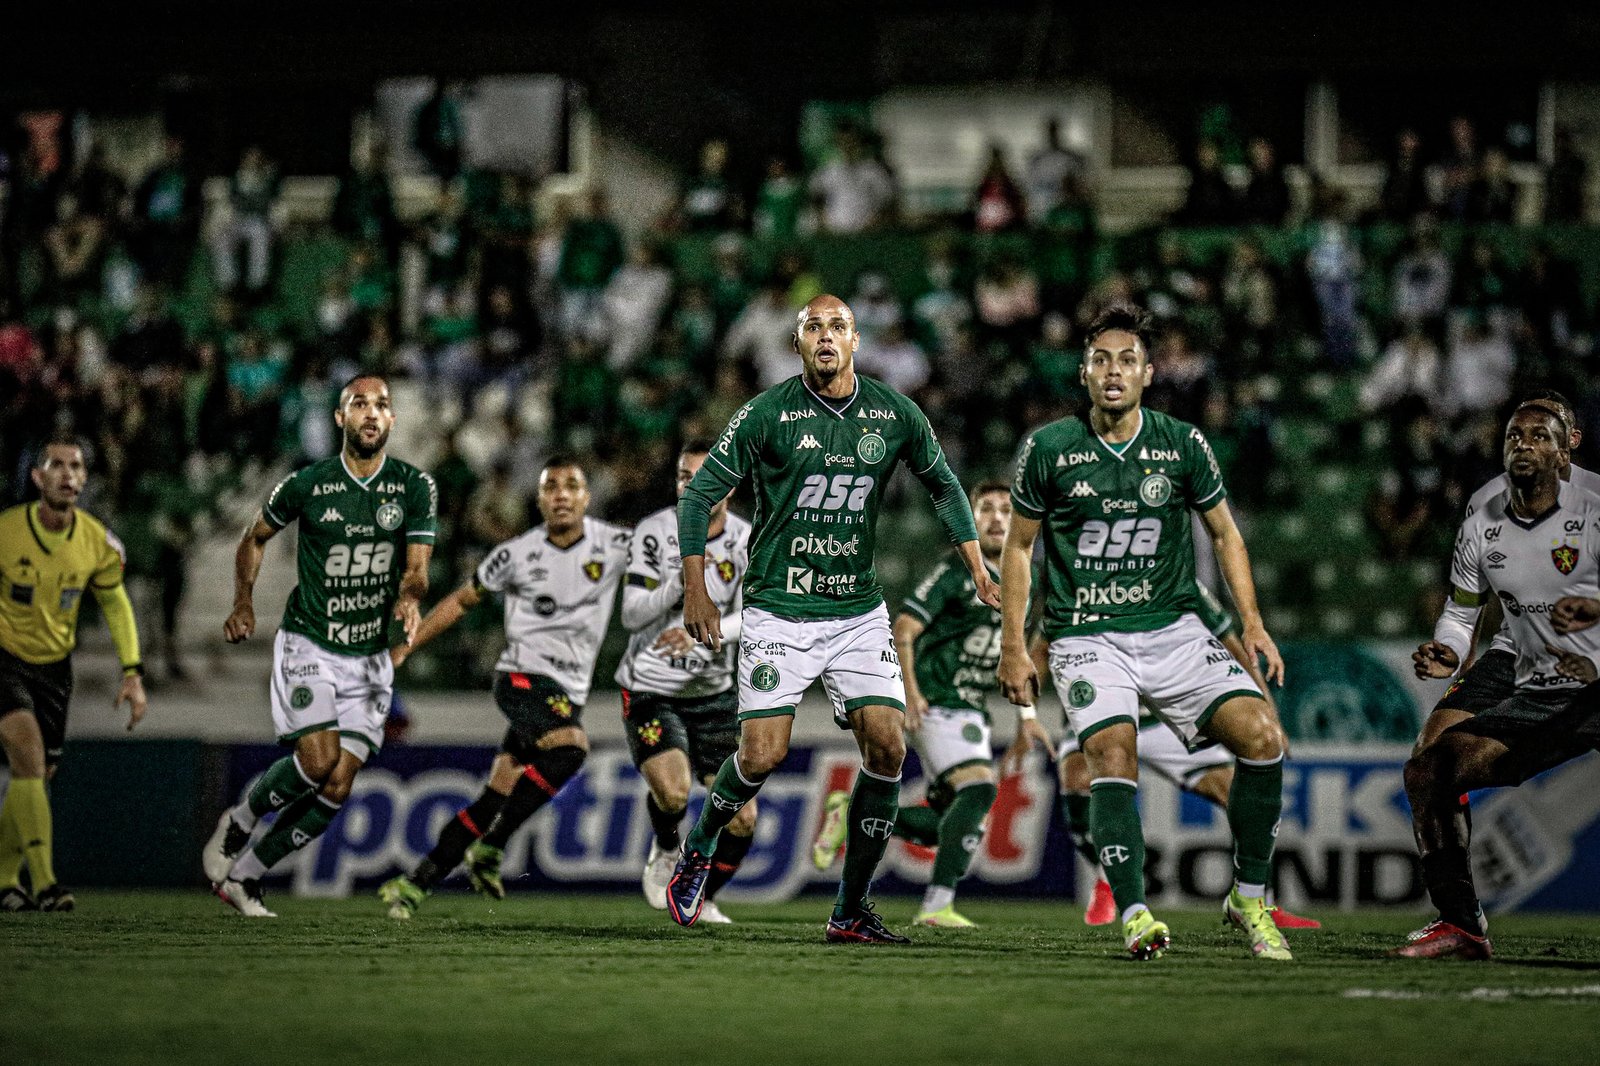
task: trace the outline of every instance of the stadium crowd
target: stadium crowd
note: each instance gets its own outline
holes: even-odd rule
[[[448,587],[476,553],[529,524],[538,460],[558,449],[591,456],[597,514],[628,523],[658,507],[678,439],[716,433],[751,393],[793,373],[793,310],[826,287],[843,289],[863,336],[859,366],[923,403],[964,477],[1003,472],[1023,431],[1076,407],[1079,329],[1106,302],[1137,299],[1163,323],[1149,403],[1207,429],[1244,511],[1279,505],[1301,488],[1303,464],[1358,456],[1381,471],[1364,497],[1371,535],[1394,558],[1438,558],[1470,491],[1498,469],[1498,435],[1509,398],[1535,383],[1567,390],[1586,425],[1600,428],[1600,389],[1592,372],[1594,302],[1562,225],[1583,219],[1587,165],[1562,133],[1544,180],[1544,229],[1516,230],[1517,204],[1505,153],[1458,119],[1433,151],[1414,131],[1400,134],[1376,205],[1357,214],[1342,190],[1314,180],[1298,201],[1268,140],[1248,141],[1245,166],[1229,171],[1215,143],[1197,145],[1187,199],[1166,225],[1112,238],[1097,226],[1093,167],[1049,126],[1036,153],[1017,161],[994,149],[960,217],[905,219],[881,139],[859,124],[839,127],[832,156],[809,170],[775,157],[745,183],[729,144],[706,143],[671,210],[646,232],[625,236],[601,186],[571,198],[544,196],[528,175],[462,171],[420,217],[402,217],[381,143],[342,176],[325,220],[282,225],[279,171],[266,152],[248,148],[212,204],[181,140],[169,136],[158,163],[133,181],[98,147],[73,154],[59,122],[25,116],[0,225],[0,498],[22,498],[32,449],[54,429],[72,426],[92,443],[95,477],[87,506],[108,518],[129,543],[131,569],[161,581],[169,639],[182,586],[184,553],[219,494],[265,466],[327,456],[337,447],[326,417],[339,383],[359,368],[423,382],[442,448],[429,462],[441,489],[438,587]],[[854,240],[870,252],[865,267],[841,278],[832,252]],[[879,266],[870,249],[904,237],[916,253]],[[1319,419],[1336,430],[1303,447],[1292,436]]]

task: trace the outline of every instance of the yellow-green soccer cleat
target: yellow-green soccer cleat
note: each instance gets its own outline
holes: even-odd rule
[[[913,920],[915,925],[943,928],[957,928],[962,929],[975,928],[977,924],[956,912],[952,903],[936,911],[918,913]]]
[[[428,894],[426,890],[412,882],[408,877],[402,875],[384,883],[379,890],[380,900],[388,905],[388,917],[398,920],[409,920],[420,906]]]
[[[1224,901],[1224,923],[1230,923],[1245,933],[1251,942],[1251,949],[1254,957],[1278,960],[1293,960],[1285,938],[1274,922],[1270,909],[1263,898],[1250,898],[1241,896],[1235,887]]]
[[[1170,929],[1146,909],[1141,909],[1131,918],[1123,923],[1125,945],[1131,957],[1137,961],[1150,961],[1160,957],[1171,945]]]
[[[824,805],[824,816],[813,845],[812,858],[818,870],[827,870],[845,843],[848,832],[849,793],[842,790],[829,792]]]
[[[469,880],[474,890],[495,900],[504,900],[506,895],[500,871],[503,854],[503,849],[476,840],[466,851],[464,861]]]

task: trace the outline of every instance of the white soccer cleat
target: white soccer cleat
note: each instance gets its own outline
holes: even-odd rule
[[[724,914],[714,901],[707,900],[701,908],[698,920],[700,923],[717,924],[734,924],[733,920]]]
[[[243,882],[227,878],[215,888],[215,894],[245,917],[258,918],[275,918],[278,916],[266,907],[263,901],[258,881]]]
[[[677,850],[662,850],[658,843],[652,840],[647,860],[641,879],[641,886],[645,899],[650,907],[657,910],[667,910],[667,887],[673,876],[678,856]]]
[[[223,812],[215,828],[202,849],[202,866],[206,877],[215,886],[227,880],[234,862],[248,844],[251,834],[232,820],[231,809]]]

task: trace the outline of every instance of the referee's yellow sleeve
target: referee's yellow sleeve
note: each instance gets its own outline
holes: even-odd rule
[[[94,587],[94,593],[108,624],[118,655],[120,664],[125,672],[141,668],[140,642],[133,610],[125,586],[119,583],[109,588]]]

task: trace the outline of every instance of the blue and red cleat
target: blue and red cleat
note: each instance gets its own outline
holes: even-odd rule
[[[705,884],[712,867],[712,858],[685,844],[682,854],[668,883],[666,894],[667,910],[674,921],[681,926],[692,926],[699,917],[704,903],[704,892]]]
[[[903,945],[912,943],[909,938],[895,934],[887,928],[869,903],[863,903],[859,911],[849,918],[830,918],[826,930],[826,942],[830,944],[856,943],[874,945]]]

